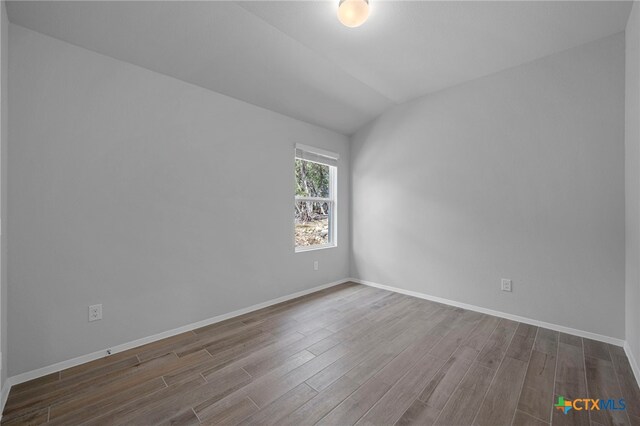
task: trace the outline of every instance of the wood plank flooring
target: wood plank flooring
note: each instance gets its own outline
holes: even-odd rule
[[[338,286],[33,380],[12,387],[2,418],[2,425],[32,424],[73,425],[237,424],[250,425],[505,425],[640,425],[640,391],[622,348],[545,329],[351,283]],[[566,415],[552,407],[558,395],[569,399],[580,398],[625,399],[627,409],[622,411],[570,411]]]

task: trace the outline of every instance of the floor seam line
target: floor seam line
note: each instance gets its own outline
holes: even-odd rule
[[[465,373],[460,381],[455,387],[447,399],[447,400],[438,414],[433,424],[435,425],[448,405],[452,397],[459,388],[461,384],[467,376],[471,370],[471,368],[478,358],[486,346],[490,338],[498,327],[501,321],[498,321],[486,340],[482,346],[478,351],[478,353],[471,362],[469,369]]]
[[[590,393],[590,389],[587,372],[586,363],[586,354],[585,349],[584,338],[580,338],[581,343],[582,355],[582,361],[584,370],[585,386],[585,390],[587,394],[587,396],[591,397]],[[589,423],[590,422],[592,421],[590,412],[588,412]]]
[[[602,343],[606,345],[607,351],[611,360],[611,362],[615,378],[616,378],[616,382],[621,396],[624,396],[619,378],[618,372],[615,364],[617,364],[613,362],[613,357],[611,353],[610,346],[609,344],[604,343]],[[625,413],[630,425],[632,424],[630,415],[628,410],[624,409]]]
[[[538,326],[536,329],[536,333],[534,337],[532,345],[530,350],[528,359],[525,371],[525,376],[523,377],[523,381],[516,402],[514,413],[512,418],[511,425],[513,425],[518,410],[518,406],[521,398],[525,383],[527,374],[530,364],[533,351],[533,348],[540,328]]]
[[[509,340],[509,342],[506,346],[505,351],[497,368],[488,387],[484,394],[480,404],[479,408],[474,417],[471,424],[474,424],[486,399],[486,397],[494,382],[506,356],[508,349],[512,342],[516,334],[517,327],[513,334]]]

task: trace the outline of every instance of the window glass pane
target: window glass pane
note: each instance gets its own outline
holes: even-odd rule
[[[295,159],[296,196],[329,198],[329,189],[330,177],[329,166],[303,160]]]
[[[296,247],[302,247],[327,244],[331,243],[330,228],[331,213],[330,210],[331,204],[324,202],[315,202],[295,201],[295,237]]]

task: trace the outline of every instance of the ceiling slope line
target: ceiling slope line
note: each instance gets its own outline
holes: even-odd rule
[[[363,81],[357,76],[345,69],[325,55],[320,53],[306,44],[295,38],[263,18],[253,12],[242,5],[243,1],[234,0],[233,4],[247,13],[251,15],[280,33],[297,44],[301,46],[314,55],[319,58],[334,66],[345,74],[353,78],[359,82],[364,86],[368,88],[384,99],[390,104],[382,113],[393,106],[398,105],[398,102],[395,101],[387,95],[383,93],[378,89]]]
[[[288,119],[309,125],[325,131],[349,137],[355,132],[351,133],[343,132],[308,120],[283,113],[255,103],[253,103],[235,96],[220,92],[214,89],[185,80],[164,72],[147,67],[92,49],[86,47],[27,27],[9,20],[10,24],[23,29],[54,40],[74,47],[127,65],[133,67],[180,82],[180,83],[220,96],[263,110],[269,113],[278,115]]]

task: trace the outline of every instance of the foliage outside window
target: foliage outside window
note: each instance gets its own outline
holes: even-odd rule
[[[335,187],[337,170],[335,166],[323,163],[335,164],[336,160],[312,154],[307,156],[303,151],[297,149],[295,163],[295,181],[296,185],[294,217],[295,227],[295,251],[336,246],[335,229],[336,204],[335,199]]]

